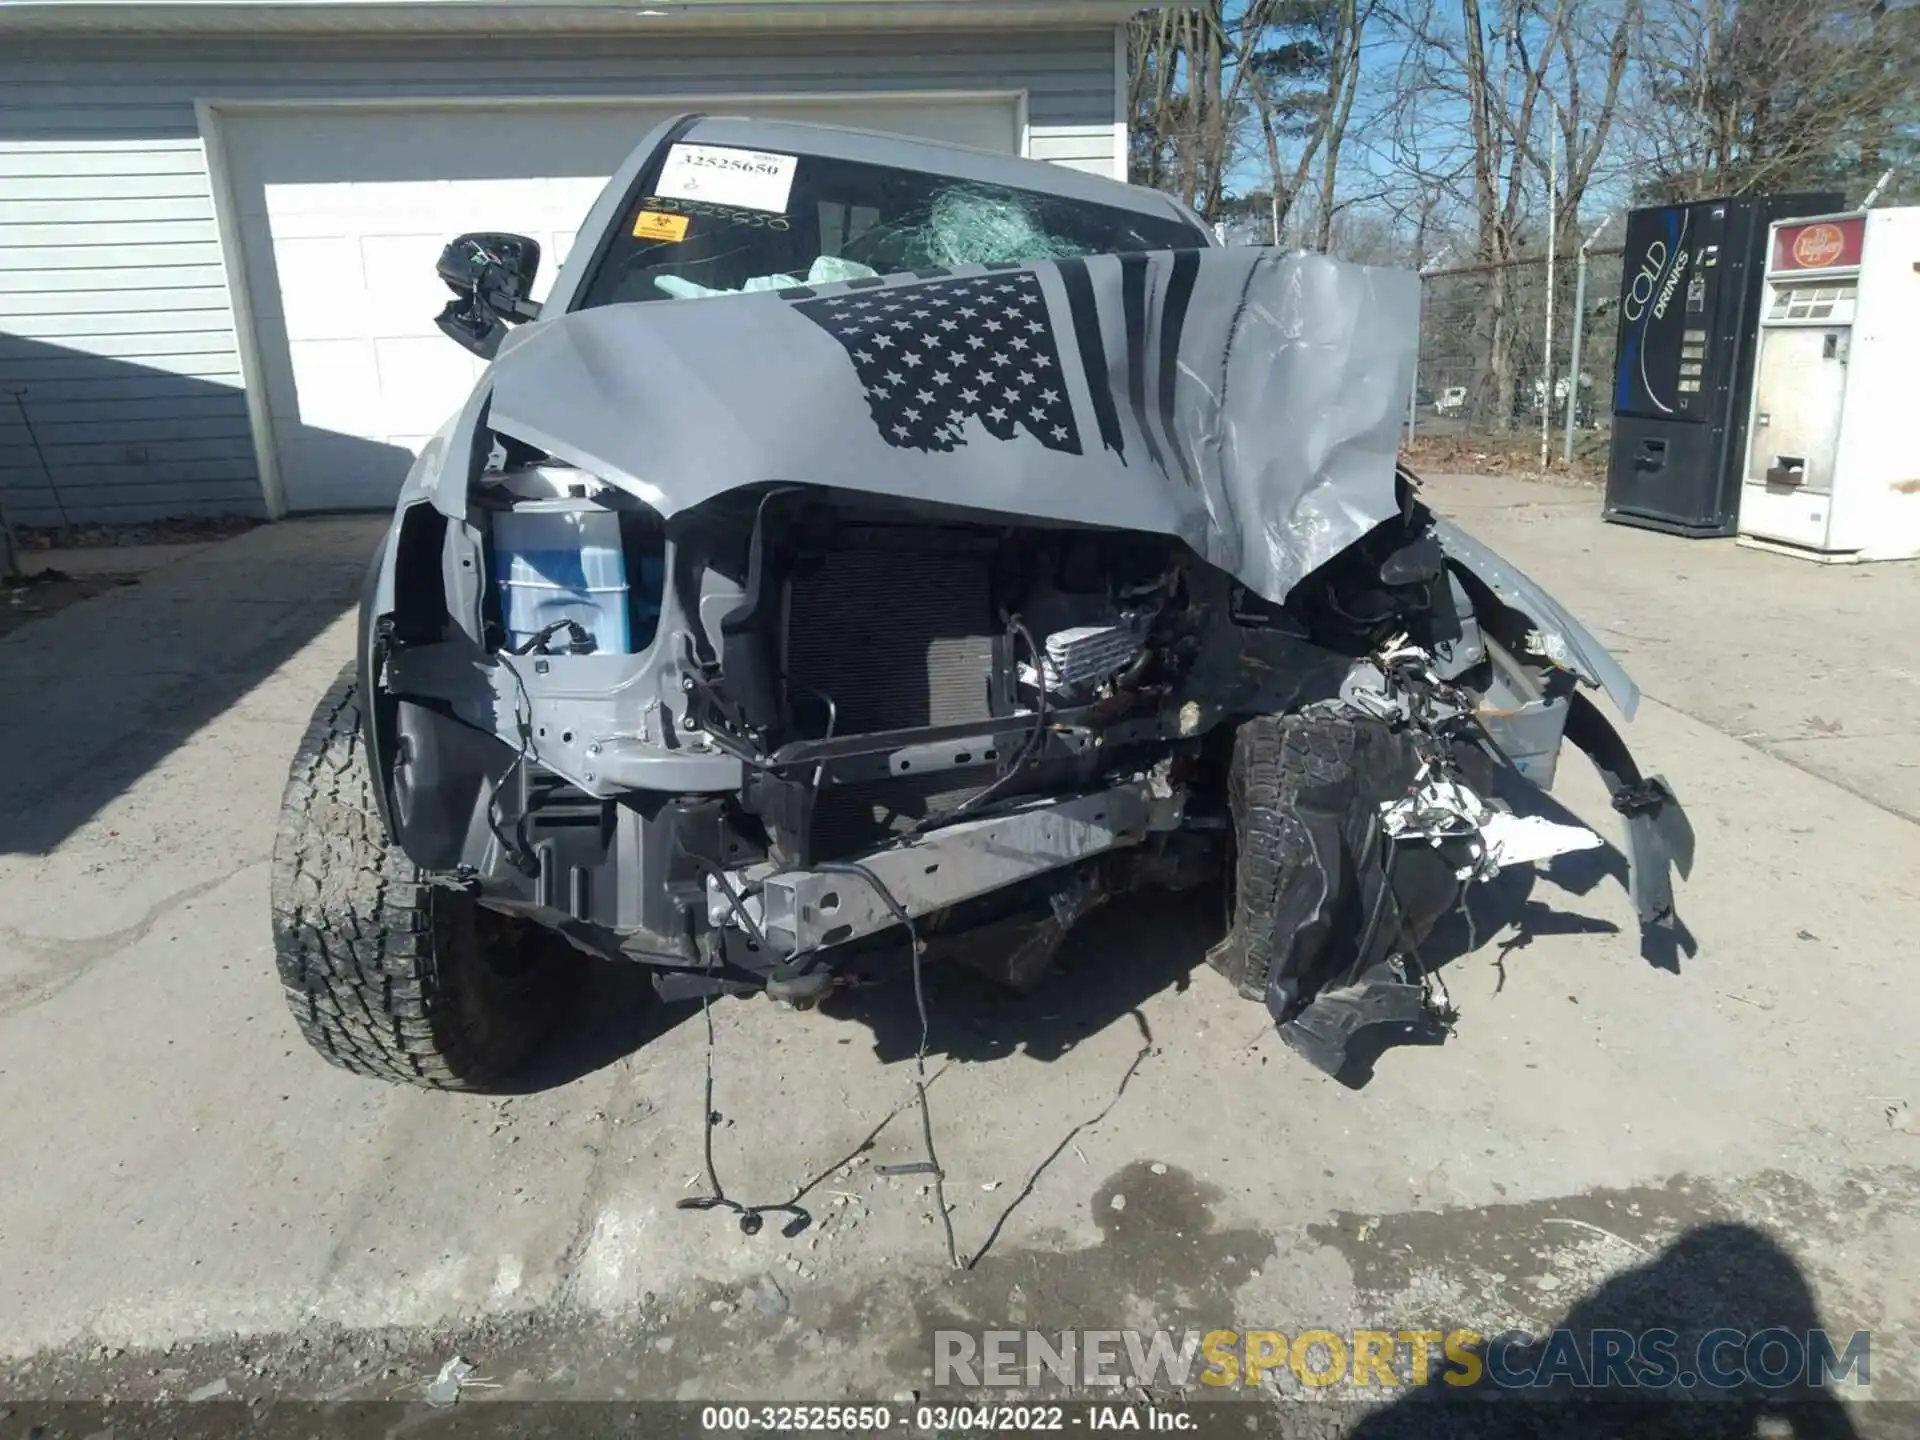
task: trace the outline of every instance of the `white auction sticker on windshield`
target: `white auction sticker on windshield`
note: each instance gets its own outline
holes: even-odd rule
[[[657,196],[781,213],[785,213],[797,163],[796,156],[729,147],[678,143],[670,146],[655,192]]]

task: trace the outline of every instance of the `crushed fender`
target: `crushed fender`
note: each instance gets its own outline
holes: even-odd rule
[[[1600,846],[1602,839],[1587,827],[1516,814],[1492,796],[1492,759],[1503,759],[1474,716],[1471,699],[1440,676],[1434,655],[1397,637],[1353,666],[1337,698],[1293,717],[1302,725],[1336,712],[1359,727],[1349,773],[1294,802],[1296,818],[1313,838],[1312,859],[1292,881],[1293,892],[1313,902],[1280,912],[1292,916],[1291,945],[1269,975],[1266,999],[1284,1041],[1317,1069],[1337,1076],[1348,1066],[1350,1043],[1361,1030],[1384,1023],[1447,1030],[1458,1016],[1446,989],[1419,949],[1441,916],[1465,904],[1467,888],[1506,867]],[[1690,824],[1663,779],[1641,776],[1620,736],[1588,698],[1575,693],[1568,711],[1567,736],[1593,759],[1625,821],[1631,896],[1644,924],[1674,924],[1671,868],[1690,870],[1694,840]],[[1350,939],[1329,917],[1353,917]]]

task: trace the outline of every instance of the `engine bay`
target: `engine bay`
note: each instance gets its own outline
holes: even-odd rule
[[[1321,992],[1359,989],[1362,1016],[1411,1019],[1444,1007],[1403,959],[1464,885],[1498,865],[1490,766],[1550,767],[1576,696],[1575,674],[1527,651],[1533,630],[1448,556],[1406,476],[1400,513],[1300,582],[1281,605],[1262,599],[1169,536],[1036,522],[793,484],[733,492],[664,521],[629,494],[537,454],[501,449],[462,527],[421,506],[403,517],[397,544],[440,551],[445,587],[401,596],[381,638],[394,832],[416,861],[471,887],[485,906],[540,923],[593,954],[651,965],[663,996],[761,991],[802,1004],[896,962],[904,928],[916,950],[945,950],[1019,986],[1033,982],[1076,920],[1110,897],[1140,888],[1233,883],[1235,730],[1246,715],[1385,735],[1327,793],[1288,802],[1303,832],[1333,816],[1305,882],[1331,895],[1362,878],[1377,917],[1389,895],[1396,928],[1370,925],[1329,950],[1323,902],[1305,903],[1277,960],[1240,983],[1295,1027]],[[1363,854],[1420,851],[1376,877]],[[1333,1032],[1315,1063],[1335,1064],[1344,1040]],[[1533,850],[1588,842],[1533,835]]]

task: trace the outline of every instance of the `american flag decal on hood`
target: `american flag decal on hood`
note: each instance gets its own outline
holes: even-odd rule
[[[838,340],[854,367],[881,438],[894,447],[949,452],[965,443],[965,425],[976,417],[993,438],[1010,441],[1023,428],[1048,449],[1082,455],[1081,429],[1061,369],[1063,358],[1046,292],[1034,270],[1005,268],[965,278],[942,278],[798,301],[793,307]],[[1167,434],[1172,424],[1174,373],[1199,255],[1185,251],[1174,256],[1166,283],[1148,289],[1146,255],[1122,255],[1125,398],[1155,465],[1165,465],[1155,426]],[[1064,352],[1064,364],[1079,366],[1102,446],[1125,461],[1125,441],[1114,394],[1120,378],[1111,372],[1094,282],[1084,259],[1066,259],[1052,266],[1064,295],[1072,343]],[[1147,344],[1151,318],[1156,344]]]
[[[963,444],[966,422],[977,419],[996,440],[1011,440],[1023,428],[1047,448],[1075,455],[1082,453],[1079,429],[1068,394],[1046,299],[1032,271],[1010,271],[861,291],[795,303],[795,308],[837,340],[853,364],[881,438],[897,448],[948,452]]]

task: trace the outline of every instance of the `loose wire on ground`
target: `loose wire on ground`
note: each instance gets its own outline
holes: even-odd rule
[[[922,978],[922,946],[910,915],[872,871],[856,862],[821,862],[815,869],[847,874],[864,880],[907,930],[912,952],[912,975],[921,1033],[915,1059],[915,1099],[919,1110],[926,1161],[913,1167],[881,1167],[884,1172],[899,1173],[907,1168],[932,1175],[951,1266],[963,1269],[944,1189],[944,1173],[939,1163],[933,1137],[925,1059],[931,1031]],[[714,1108],[716,1044],[711,1012],[712,988],[701,998],[705,1037],[703,1161],[709,1194],[679,1200],[675,1208],[691,1210],[726,1208],[738,1214],[742,1233],[758,1234],[765,1213],[786,1212],[796,1217],[788,1232],[797,1233],[811,1217],[797,1203],[809,1187],[802,1187],[789,1202],[747,1206],[727,1196],[719,1179],[713,1153],[713,1134],[719,1118]],[[718,866],[700,856],[687,857],[713,881],[743,929],[765,950],[766,937]],[[711,978],[714,952],[709,951],[707,969]],[[881,1123],[882,1127],[897,1113],[897,1106]]]
[[[850,875],[865,881],[907,932],[911,949],[911,971],[920,1032],[915,1059],[915,1088],[926,1158],[924,1170],[932,1175],[936,1203],[944,1232],[949,1261],[953,1269],[963,1269],[944,1188],[944,1172],[938,1161],[927,1094],[925,1059],[929,1043],[930,1027],[922,974],[922,944],[911,916],[874,872],[859,862],[819,862],[814,869]]]
[[[713,1135],[720,1118],[714,1107],[716,1041],[711,1012],[713,989],[711,984],[702,998],[702,1013],[705,1029],[705,1062],[703,1132],[703,1160],[709,1194],[678,1200],[675,1208],[693,1210],[724,1208],[737,1213],[742,1233],[756,1235],[763,1226],[762,1214],[772,1212],[794,1213],[793,1233],[804,1227],[810,1216],[794,1202],[754,1206],[743,1205],[727,1196],[718,1176],[713,1153]],[[737,920],[755,942],[765,946],[764,935],[718,867],[700,856],[688,856],[718,887]],[[709,948],[706,968],[711,981],[715,949]]]

